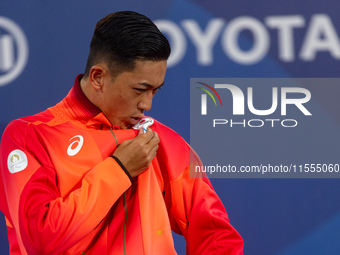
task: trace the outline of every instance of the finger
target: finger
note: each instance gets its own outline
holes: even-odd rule
[[[159,147],[158,144],[156,145],[155,146],[151,148],[150,153],[151,154],[152,154],[156,153]]]
[[[149,151],[153,149],[151,148],[155,148],[153,147],[158,146],[159,142],[158,139],[153,138],[151,141],[144,146],[148,152]]]
[[[144,145],[148,144],[153,138],[155,135],[153,131],[149,128],[148,129],[145,134],[144,132],[142,135],[138,135],[136,138],[141,140],[142,141]]]
[[[150,162],[154,159],[157,154],[158,146],[158,145],[154,147],[153,147],[149,154],[150,158]]]
[[[148,151],[148,155],[151,155],[157,151],[159,147],[158,143],[152,142],[150,143],[145,146],[147,151]]]
[[[149,141],[149,143],[154,144],[158,144],[160,142],[157,132],[154,132],[153,130],[153,136]]]
[[[153,131],[154,135],[154,139],[157,139],[158,142],[160,142],[160,140],[157,132]]]
[[[128,145],[133,143],[136,146],[140,147],[144,147],[148,142],[151,138],[149,132],[148,134],[144,133],[144,129],[141,127],[139,130],[138,134],[135,138],[128,140],[125,141],[120,144],[123,145]]]
[[[155,132],[149,127],[146,132],[147,135],[153,137]]]

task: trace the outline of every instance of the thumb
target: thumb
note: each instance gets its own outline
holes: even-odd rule
[[[144,134],[144,130],[142,126],[139,130],[138,136],[139,135]]]

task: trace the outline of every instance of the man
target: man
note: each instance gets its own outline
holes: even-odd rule
[[[175,254],[171,230],[183,235],[187,241],[187,254],[242,254],[243,244],[242,238],[230,224],[224,207],[206,178],[190,178],[190,166],[198,164],[199,160],[180,136],[162,124],[150,118],[144,118],[144,111],[150,110],[153,97],[163,84],[166,70],[166,61],[170,53],[170,44],[149,18],[134,12],[119,12],[109,15],[97,23],[91,43],[89,56],[85,74],[77,76],[73,88],[61,102],[41,113],[11,122],[4,133],[1,145],[1,155],[0,208],[6,218],[11,254]]]

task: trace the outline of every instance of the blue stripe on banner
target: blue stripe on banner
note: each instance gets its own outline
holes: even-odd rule
[[[335,216],[316,228],[311,231],[304,236],[296,242],[290,245],[289,247],[278,253],[275,255],[300,255],[304,254],[313,255],[318,255],[325,254],[329,255],[336,254],[340,254],[340,231],[339,233],[340,225],[340,213]]]

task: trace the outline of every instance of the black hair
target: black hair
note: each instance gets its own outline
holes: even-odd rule
[[[115,77],[123,71],[130,71],[135,68],[136,60],[147,61],[158,61],[167,60],[171,51],[169,43],[165,36],[159,30],[155,24],[147,17],[141,14],[131,11],[123,11],[110,14],[99,21],[96,25],[90,46],[90,50],[85,71],[85,78],[88,77],[91,67],[97,63],[101,62],[105,62],[110,70],[111,75]]]

